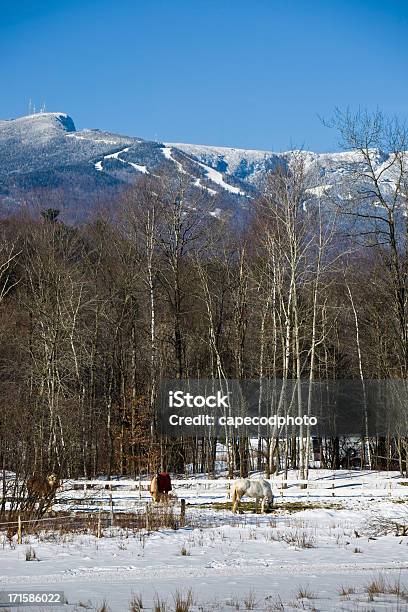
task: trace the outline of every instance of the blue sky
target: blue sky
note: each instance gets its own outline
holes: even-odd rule
[[[7,118],[27,114],[29,98],[38,106],[45,100],[47,110],[68,112],[78,128],[95,127],[150,139],[279,150],[297,146],[319,151],[337,149],[336,135],[321,125],[318,115],[328,117],[336,105],[373,109],[378,107],[388,114],[408,118],[408,0],[246,0],[118,0],[35,2],[0,0],[0,67],[1,75],[0,118]]]

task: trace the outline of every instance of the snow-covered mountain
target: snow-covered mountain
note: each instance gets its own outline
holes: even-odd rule
[[[265,174],[282,162],[289,163],[293,152],[274,152],[178,143],[160,143],[94,129],[76,130],[73,119],[64,113],[42,113],[14,119],[0,121],[0,201],[3,213],[13,210],[25,201],[36,200],[40,202],[54,200],[70,219],[86,218],[97,203],[110,200],[128,185],[142,176],[164,172],[181,176],[188,181],[192,190],[198,190],[207,196],[213,210],[239,213],[249,209],[252,198],[256,197]],[[337,185],[362,161],[352,152],[318,154],[311,152],[303,152],[309,165],[316,168],[321,189],[328,190]],[[380,168],[388,158],[380,152],[374,152],[374,163]]]

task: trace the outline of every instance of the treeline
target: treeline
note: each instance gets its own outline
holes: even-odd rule
[[[305,478],[314,451],[308,430],[289,438],[276,429],[253,450],[248,439],[227,432],[223,438],[169,439],[157,437],[155,403],[159,382],[167,378],[262,379],[360,379],[408,378],[407,246],[406,204],[408,191],[405,129],[397,121],[388,121],[380,114],[336,114],[335,123],[346,147],[362,160],[345,184],[328,186],[303,153],[294,154],[290,162],[268,173],[260,199],[249,202],[252,217],[243,230],[211,213],[211,196],[203,189],[191,189],[189,177],[145,176],[105,213],[81,227],[66,226],[44,198],[41,216],[21,214],[0,223],[0,463],[4,474],[10,470],[26,478],[27,474],[55,472],[62,476],[130,475],[135,477],[161,467],[183,474],[188,469],[213,474],[216,470],[217,442],[224,444],[228,473],[247,474],[251,457],[267,473],[296,466]],[[373,468],[396,467],[406,473],[407,438],[369,439],[362,430],[360,442],[336,438],[317,441],[321,465],[335,469],[348,463],[355,452],[361,465]],[[387,169],[373,163],[374,156],[384,149],[393,153]],[[308,398],[303,397],[304,413],[311,409]]]

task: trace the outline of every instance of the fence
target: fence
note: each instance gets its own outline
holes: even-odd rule
[[[144,504],[144,506],[131,513],[115,513],[115,507],[112,497],[109,512],[103,512],[101,508],[95,515],[74,513],[68,514],[59,513],[55,516],[37,518],[33,517],[23,518],[26,516],[19,514],[10,520],[0,522],[0,531],[7,530],[13,535],[17,534],[17,544],[22,544],[22,535],[24,531],[37,530],[42,527],[44,529],[49,528],[58,529],[66,531],[82,529],[93,530],[97,538],[103,537],[102,529],[108,527],[118,527],[149,531],[154,531],[162,527],[170,528],[175,530],[186,526],[186,505],[185,500],[181,498],[180,503],[174,504],[157,505],[149,502]]]
[[[374,480],[354,480],[344,477],[335,479],[308,480],[296,479],[272,479],[268,481],[274,491],[288,490],[301,487],[310,490],[325,490],[329,491],[359,487],[368,491],[389,490],[395,490],[408,485],[408,479],[391,477]],[[143,493],[149,491],[151,481],[145,480],[134,481],[130,480],[69,480],[64,482],[61,488],[62,491],[79,490],[86,492],[90,490],[102,490],[130,492],[137,492],[141,498]],[[175,479],[172,484],[174,490],[193,490],[198,493],[221,488],[229,490],[234,480],[222,479],[191,480]]]
[[[56,496],[54,509],[93,513],[100,511],[113,513],[113,506],[116,513],[136,512],[144,508],[145,504],[151,500],[149,492],[150,480],[80,480],[65,480]],[[344,477],[338,478],[306,480],[296,479],[273,479],[269,481],[276,499],[305,499],[346,498],[350,497],[369,498],[373,497],[382,498],[391,497],[404,498],[408,496],[408,479],[392,477],[384,477],[377,479]],[[229,500],[231,486],[234,481],[226,479],[208,479],[192,480],[174,479],[172,484],[176,499],[183,498],[190,505],[202,505],[209,506],[213,503],[224,503]],[[6,501],[16,501],[11,497],[6,497]]]
[[[176,495],[172,503],[168,506],[173,514],[159,517],[159,508],[151,502],[149,492],[150,480],[64,480],[55,500],[54,509],[59,510],[58,516],[25,519],[23,514],[15,516],[13,520],[0,523],[0,530],[10,528],[14,529],[20,544],[24,526],[57,525],[64,521],[74,525],[86,524],[87,519],[92,519],[97,537],[101,537],[102,529],[106,526],[120,526],[128,521],[129,526],[150,531],[168,522],[166,526],[176,528],[186,524],[186,503],[209,506],[214,502],[224,502],[228,500],[233,480],[223,479],[190,480],[178,479],[173,480],[172,485]],[[408,497],[408,479],[396,477],[386,477],[368,479],[342,476],[338,478],[324,478],[311,480],[293,479],[269,479],[276,498],[337,498],[354,496],[359,497]],[[16,501],[11,497],[6,497],[6,501]],[[66,514],[67,507],[72,514]]]

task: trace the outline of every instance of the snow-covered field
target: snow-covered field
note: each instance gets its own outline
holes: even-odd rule
[[[396,524],[408,524],[408,487],[397,483],[400,478],[397,473],[325,472],[314,469],[310,476],[317,482],[308,492],[296,486],[289,486],[281,497],[277,483],[273,481],[276,500],[272,513],[260,516],[244,508],[244,514],[234,516],[226,506],[228,499],[226,481],[221,479],[213,486],[203,487],[203,481],[189,480],[176,487],[176,493],[187,500],[186,526],[178,529],[162,529],[156,532],[105,527],[101,539],[89,533],[56,533],[51,530],[24,536],[23,545],[10,544],[4,532],[0,536],[0,589],[48,589],[63,590],[70,605],[65,609],[82,610],[98,610],[104,599],[112,612],[127,611],[133,594],[141,594],[145,610],[153,610],[158,597],[167,601],[167,612],[175,610],[173,596],[177,591],[185,595],[191,588],[195,604],[190,609],[196,611],[271,610],[408,610],[408,537],[396,534]],[[64,491],[60,496],[59,507],[72,510],[75,498],[87,498],[81,507],[89,511],[105,508],[106,490],[94,491]],[[116,509],[131,511],[145,505],[144,491],[113,490]],[[30,546],[35,552],[35,560],[26,561],[26,553]],[[334,483],[326,488],[317,483]],[[90,495],[102,498],[92,501]]]

